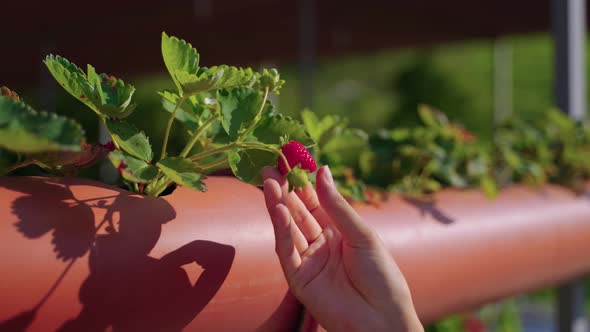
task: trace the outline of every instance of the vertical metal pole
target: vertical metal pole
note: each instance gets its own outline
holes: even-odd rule
[[[493,54],[493,91],[494,121],[496,124],[500,123],[512,114],[513,102],[512,91],[513,93],[512,46],[510,40],[506,39],[494,39]]]
[[[553,34],[555,54],[555,70],[554,87],[556,103],[559,108],[575,119],[581,119],[585,117],[586,104],[585,57],[585,42],[586,14],[585,0],[552,0],[552,6]],[[584,289],[581,281],[573,281],[560,287],[558,297],[558,326],[560,332],[581,332],[590,331],[589,326],[584,314]]]
[[[300,88],[300,96],[301,100],[300,104],[304,107],[313,107],[314,91],[314,81],[316,54],[316,15],[315,0],[300,0],[297,2],[298,10],[298,39]]]
[[[589,325],[584,313],[584,292],[583,283],[580,281],[574,281],[559,287],[558,295],[558,322],[559,332],[586,332],[590,331]]]
[[[585,57],[585,45],[586,9],[585,0],[552,0],[553,37],[555,49],[555,72],[554,87],[556,103],[561,109],[575,119],[581,119],[585,116],[586,102]]]

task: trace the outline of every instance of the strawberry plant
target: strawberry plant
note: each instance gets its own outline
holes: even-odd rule
[[[509,120],[498,128],[495,140],[496,163],[495,167],[497,180],[503,185],[522,182],[538,185],[548,182],[557,183],[578,191],[583,190],[584,182],[590,179],[590,128],[582,122],[577,122],[557,110],[549,110],[542,116],[532,121],[528,121],[515,117]]]
[[[266,166],[276,166],[278,159],[287,160],[280,148],[286,138],[310,147],[314,143],[302,124],[277,112],[267,96],[272,93],[278,93],[284,83],[276,69],[257,71],[225,65],[206,67],[199,67],[200,54],[189,42],[162,33],[161,47],[164,63],[176,87],[175,91],[159,91],[163,111],[169,113],[161,152],[153,151],[148,136],[128,120],[130,113],[142,111],[133,101],[135,87],[109,74],[99,74],[93,66],[88,65],[86,72],[60,55],[48,55],[44,62],[55,79],[65,90],[95,113],[112,138],[112,145],[87,145],[82,128],[74,121],[52,114],[37,112],[19,100],[12,91],[3,88],[0,100],[0,156],[6,172],[34,163],[48,170],[71,174],[78,168],[92,163],[108,153],[108,158],[120,173],[122,179],[132,191],[146,195],[157,196],[170,186],[175,184],[205,191],[204,179],[206,175],[220,168],[230,168],[237,178],[248,183],[260,184],[260,170]],[[171,155],[167,149],[168,140],[173,129],[186,131],[190,138],[180,153]],[[304,182],[309,174],[296,171],[299,183]],[[289,163],[285,163],[287,174],[293,171]]]
[[[368,142],[368,135],[361,130],[348,127],[348,121],[338,116],[332,115],[328,115],[319,119],[316,114],[309,110],[304,110],[301,115],[303,124],[311,137],[316,143],[314,147],[314,158],[322,164],[330,165],[332,174],[339,191],[345,196],[351,199],[362,201],[367,200],[367,189],[363,182],[358,179],[355,175],[356,171],[359,167],[359,156],[369,147]]]
[[[392,191],[412,195],[420,195],[434,192],[444,187],[456,187],[460,188],[475,187],[480,187],[488,196],[493,197],[497,191],[495,182],[492,176],[491,159],[486,148],[477,142],[475,136],[460,126],[449,121],[444,114],[422,104],[418,110],[422,125],[414,128],[399,128],[391,130],[384,130],[373,136],[370,141],[371,149],[365,151],[360,158],[360,166],[362,177],[369,184],[385,187]]]

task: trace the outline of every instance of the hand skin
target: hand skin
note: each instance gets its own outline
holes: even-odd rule
[[[275,248],[284,274],[292,292],[321,326],[330,331],[424,331],[415,311],[408,286],[401,272],[379,237],[360,217],[336,189],[329,168],[325,166],[318,171],[316,190],[309,184],[300,190],[288,193],[288,184],[276,169],[266,168],[263,172],[265,201],[272,220],[275,236]]]

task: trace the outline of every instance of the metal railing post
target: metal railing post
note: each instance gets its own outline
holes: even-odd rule
[[[586,5],[584,0],[551,0],[553,35],[555,55],[554,71],[554,89],[556,104],[561,110],[575,119],[579,120],[585,118],[586,108],[585,54]],[[557,323],[560,332],[582,332],[589,331],[589,325],[584,313],[584,291],[582,282],[578,280],[561,286],[558,294]]]

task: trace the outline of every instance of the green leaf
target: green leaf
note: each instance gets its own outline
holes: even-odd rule
[[[164,32],[162,33],[161,48],[162,54],[165,65],[180,93],[183,93],[182,87],[177,77],[177,73],[196,74],[199,68],[199,55],[196,49],[191,44],[186,42],[186,41],[173,36],[169,36]]]
[[[345,165],[349,167],[357,167],[359,156],[364,150],[368,148],[368,135],[361,130],[355,129],[349,129],[347,128],[339,134],[332,137],[322,148],[322,155],[327,159],[329,164]]]
[[[281,136],[287,136],[289,140],[295,140],[307,147],[311,147],[315,144],[314,140],[310,137],[305,128],[300,122],[282,114],[271,114],[261,121],[258,125],[253,134],[258,141],[268,144],[281,145]]]
[[[28,158],[40,166],[53,171],[70,171],[75,173],[77,169],[93,165],[96,162],[102,160],[112,149],[109,145],[97,144],[83,144],[80,151],[48,151],[39,153],[29,154]]]
[[[261,173],[263,168],[267,166],[277,166],[278,156],[272,152],[260,150],[233,150],[228,153],[228,161],[232,170],[238,179],[244,182],[256,185],[260,185],[262,182],[262,178]]]
[[[121,175],[125,180],[136,183],[148,183],[154,180],[158,174],[158,169],[142,160],[134,157],[119,150],[116,150],[108,154],[109,159],[112,163],[119,171]]]
[[[190,99],[184,102],[182,107],[178,108],[175,115],[175,119],[182,123],[184,125],[190,130],[196,130],[199,126],[199,121],[198,117],[192,109],[191,105],[187,105],[190,101]],[[180,96],[174,93],[167,91],[159,92],[159,94],[162,98],[162,105],[164,109],[168,112],[172,113],[176,107],[177,103],[179,102]]]
[[[111,118],[124,118],[130,115],[135,108],[135,104],[130,103],[135,90],[133,86],[126,84],[121,80],[106,74],[97,74],[95,68],[88,64],[88,74],[85,74],[79,67],[60,56],[48,55],[44,61],[47,67],[53,76],[60,85],[73,96],[101,116]]]
[[[346,182],[348,181],[336,180],[335,181],[338,190],[342,195],[355,201],[365,201],[367,198],[365,194],[366,190],[365,186],[362,182],[358,181],[351,183]]]
[[[96,100],[99,96],[95,95],[93,84],[88,79],[85,73],[78,67],[64,58],[58,55],[48,55],[44,61],[47,67],[54,78],[66,91],[96,112],[99,113],[92,100]]]
[[[220,106],[221,112],[221,125],[230,138],[230,140],[234,140],[238,138],[241,133],[249,127],[254,120],[261,106],[263,100],[263,96],[259,91],[249,88],[237,88],[232,90],[223,89],[218,91],[216,98]],[[268,100],[263,113],[268,113],[272,107]]]
[[[143,131],[141,131],[133,125],[123,121],[114,121],[110,120],[106,121],[106,125],[114,141],[126,152],[133,156],[148,162],[152,160],[153,154],[149,140]]]
[[[238,174],[238,163],[239,165],[241,159],[240,155],[239,150],[235,149],[227,151],[228,163],[230,167],[230,168],[234,174]]]
[[[93,100],[94,105],[100,113],[109,118],[114,118],[121,119],[130,115],[134,110],[136,105],[131,103],[132,97],[136,89],[131,85],[125,84],[123,80],[117,78],[103,73],[98,75],[95,70],[91,65],[88,65],[88,76],[90,81],[93,85],[95,91],[98,96],[98,100]]]
[[[329,115],[325,116],[320,120],[313,112],[308,109],[304,109],[301,114],[302,121],[306,129],[310,136],[315,142],[320,143],[321,140],[327,141],[333,137],[333,135],[327,135],[331,132],[334,132],[335,127],[339,127],[344,125],[343,121],[338,117],[333,115]]]
[[[428,127],[435,128],[447,125],[448,124],[448,120],[442,112],[435,110],[430,107],[426,105],[422,104],[423,105],[419,105],[418,110],[419,116],[423,123]]]
[[[199,173],[202,171],[191,161],[189,159],[178,157],[170,157],[162,160],[157,163],[157,167],[167,176],[173,181],[180,185],[199,190],[204,191],[206,190],[206,186],[202,181],[205,177]]]
[[[493,178],[492,177],[488,175],[489,176],[484,176],[480,178],[480,182],[479,185],[481,189],[486,195],[488,198],[492,198],[496,197],[498,190],[497,185]]]
[[[185,94],[196,94],[212,90],[242,87],[252,87],[257,79],[256,73],[250,68],[243,69],[232,66],[222,65],[208,68],[204,67],[200,68],[198,74],[180,71],[176,71],[176,76]]]
[[[82,143],[85,141],[83,128],[76,122],[53,113],[37,112],[22,102],[6,97],[0,97],[0,147],[19,153],[32,153],[50,151],[79,151]]]
[[[411,133],[410,129],[404,128],[396,128],[398,129],[391,130],[390,133],[391,139],[395,141],[403,141],[408,139],[411,138]]]

